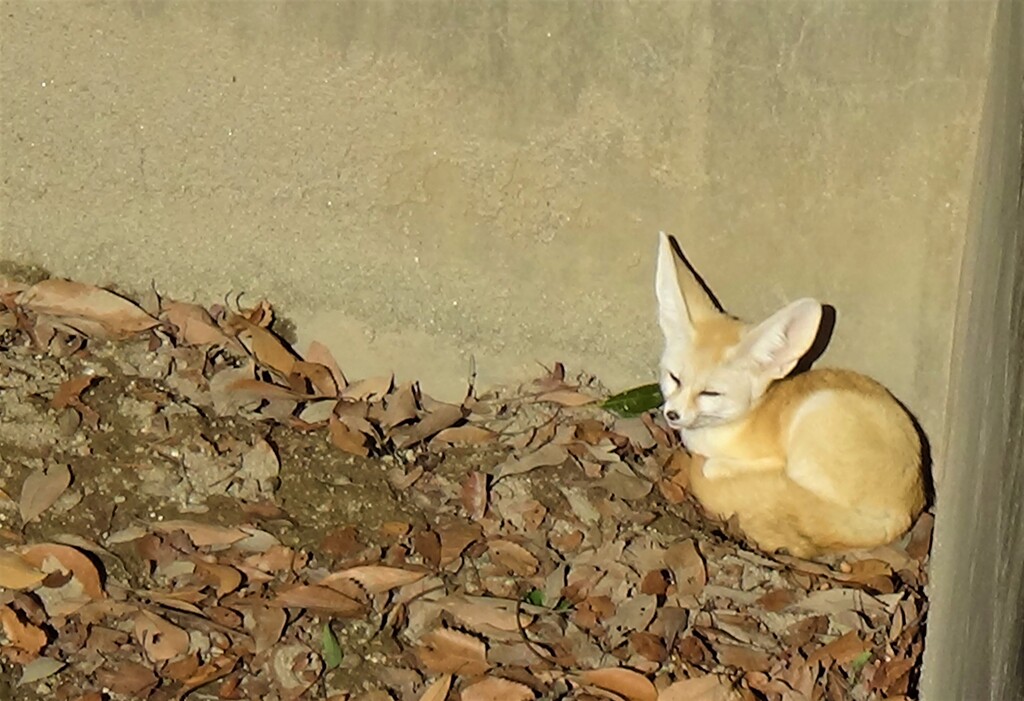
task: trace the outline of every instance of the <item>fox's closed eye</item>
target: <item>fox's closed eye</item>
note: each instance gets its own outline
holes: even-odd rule
[[[671,381],[677,386],[681,386],[681,382],[677,376],[671,373],[668,373],[668,376]]]
[[[705,390],[701,392],[700,391],[699,396],[708,397],[718,397],[722,396],[722,392],[710,390]]]

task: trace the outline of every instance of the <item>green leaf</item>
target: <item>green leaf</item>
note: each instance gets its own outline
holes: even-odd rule
[[[870,660],[872,656],[872,652],[869,650],[861,653],[852,660],[852,671],[854,675],[858,674],[861,670]]]
[[[544,606],[544,594],[542,590],[536,589],[532,589],[524,597],[525,602],[535,606]]]
[[[343,653],[339,643],[328,622],[323,625],[322,637],[323,657],[326,665],[328,669],[334,669],[340,666],[343,657]]]
[[[636,417],[660,406],[664,401],[659,385],[655,383],[637,387],[612,396],[607,399],[601,404],[602,408],[623,418]]]

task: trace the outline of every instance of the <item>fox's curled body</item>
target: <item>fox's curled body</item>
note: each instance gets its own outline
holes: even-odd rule
[[[821,318],[821,305],[805,298],[788,306],[754,327],[720,312],[662,234],[660,242],[657,281],[660,320],[666,343],[661,365],[665,415],[694,456],[690,478],[691,491],[705,509],[724,520],[735,516],[746,536],[765,551],[784,550],[801,557],[886,544],[904,533],[925,505],[921,440],[909,415],[880,383],[852,371],[821,369],[786,377],[814,340]]]

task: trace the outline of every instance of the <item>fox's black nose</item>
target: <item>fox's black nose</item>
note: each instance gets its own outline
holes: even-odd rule
[[[674,410],[668,410],[665,414],[668,420],[675,421],[679,420],[680,416],[678,412]]]

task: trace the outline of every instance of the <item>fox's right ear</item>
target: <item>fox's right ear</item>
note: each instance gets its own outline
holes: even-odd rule
[[[674,239],[664,232],[660,231],[655,284],[659,315],[659,324],[667,342],[691,343],[695,323],[719,312],[701,285],[685,263],[676,253]]]

